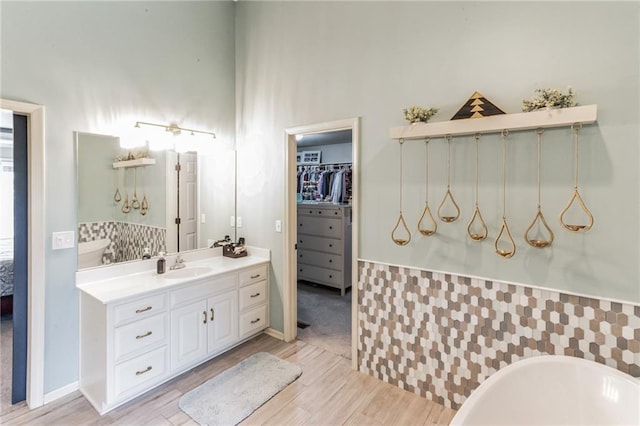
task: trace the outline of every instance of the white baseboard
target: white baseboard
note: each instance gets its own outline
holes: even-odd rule
[[[55,390],[44,395],[44,404],[47,404],[65,396],[79,389],[79,382],[76,381],[56,390]]]
[[[272,328],[268,328],[264,330],[264,334],[266,334],[277,339],[284,341],[284,334],[281,332]]]

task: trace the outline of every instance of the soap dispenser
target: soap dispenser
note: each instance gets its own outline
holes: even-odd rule
[[[163,252],[159,252],[159,255],[160,257],[157,262],[157,274],[164,274],[166,270],[166,260]]]

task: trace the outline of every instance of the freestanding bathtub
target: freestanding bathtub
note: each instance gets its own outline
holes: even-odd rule
[[[518,361],[498,371],[482,383],[463,404],[452,421],[453,425],[640,425],[640,380],[605,365],[575,357],[546,355]]]

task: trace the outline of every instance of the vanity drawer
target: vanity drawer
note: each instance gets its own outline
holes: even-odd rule
[[[243,338],[267,327],[267,308],[265,304],[241,315],[240,320],[240,337]]]
[[[343,256],[338,255],[307,250],[298,250],[297,258],[299,264],[303,263],[309,265],[322,267],[340,271],[343,269]]]
[[[117,362],[128,355],[137,352],[142,352],[143,350],[161,342],[166,341],[167,333],[167,314],[160,314],[140,320],[135,322],[115,329],[114,336],[114,351],[115,361]]]
[[[167,351],[166,346],[160,348],[115,366],[114,394],[114,400],[126,393],[164,376],[167,371]]]
[[[114,325],[117,326],[134,319],[144,318],[166,310],[166,295],[163,293],[138,299],[134,301],[121,304],[114,307]]]
[[[236,275],[228,275],[223,277],[212,279],[196,284],[189,284],[182,288],[171,292],[170,298],[171,302],[170,303],[172,308],[182,304],[196,299],[200,299],[208,297],[212,295],[217,294],[236,287]]]
[[[335,254],[342,255],[344,244],[342,240],[308,235],[298,235],[298,249],[304,249],[315,250]]]
[[[268,275],[268,265],[264,264],[250,269],[239,272],[240,286],[242,286],[254,282],[267,279]]]
[[[265,280],[243,287],[240,289],[239,298],[239,307],[240,311],[253,306],[266,302],[267,290],[267,282],[268,281]]]
[[[306,216],[300,216],[298,219],[298,234],[305,234],[321,236],[332,238],[340,238],[342,231],[341,227],[342,223],[341,219],[312,217]]]

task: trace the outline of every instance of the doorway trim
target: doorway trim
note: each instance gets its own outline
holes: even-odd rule
[[[359,171],[360,117],[353,118],[289,128],[285,129],[285,196],[284,261],[285,281],[283,302],[284,320],[284,340],[288,342],[293,341],[297,335],[297,259],[295,246],[297,239],[297,204],[296,200],[297,158],[297,146],[296,135],[351,129],[352,133],[352,219],[352,275],[351,279],[352,305],[352,340],[351,344],[352,362],[352,368],[357,369],[357,282],[358,270],[357,266],[359,237]]]
[[[26,402],[31,409],[44,405],[44,344],[45,322],[45,257],[46,253],[45,214],[45,150],[44,127],[44,106],[29,103],[0,99],[0,108],[10,110],[17,114],[27,116],[28,124],[28,256],[27,284],[28,288],[27,359],[27,383]]]

